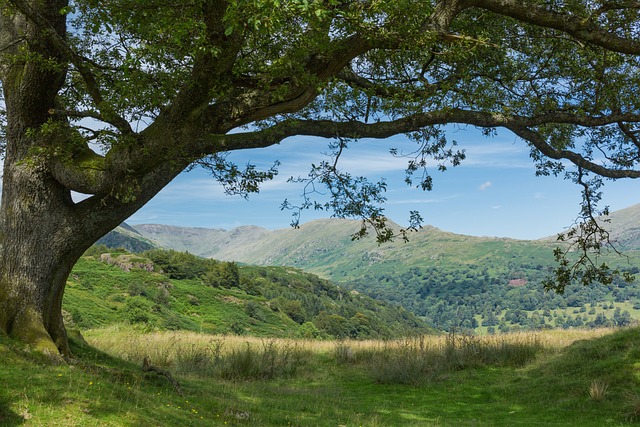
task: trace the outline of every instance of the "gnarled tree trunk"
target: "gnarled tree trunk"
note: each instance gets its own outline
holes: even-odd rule
[[[70,193],[50,178],[46,179],[46,170],[26,162],[8,162],[4,174],[0,228],[0,306],[4,307],[0,315],[0,330],[35,345],[37,349],[53,354],[69,355],[66,333],[62,322],[61,311],[62,298],[67,278],[74,263],[91,242],[81,243],[83,233],[78,230],[74,218]]]

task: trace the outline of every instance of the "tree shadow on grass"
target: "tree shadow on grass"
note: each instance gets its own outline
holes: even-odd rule
[[[8,403],[5,401],[3,396],[0,396],[0,426],[10,427],[22,425],[25,421],[25,418],[16,413],[10,409]]]
[[[640,327],[622,329],[599,338],[577,341],[562,351],[556,356],[549,357],[533,367],[522,372],[521,380],[504,386],[503,393],[517,406],[534,415],[538,421],[553,424],[562,424],[563,414],[571,414],[572,418],[571,422],[576,425],[603,425],[612,421],[621,423],[626,422],[625,417],[629,412],[629,394],[640,388]],[[589,398],[589,386],[596,380],[608,385],[605,398],[599,401]]]

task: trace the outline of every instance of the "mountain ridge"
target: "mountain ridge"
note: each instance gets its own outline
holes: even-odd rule
[[[243,262],[258,258],[262,264],[269,261],[270,257],[257,257],[255,249],[251,250],[252,256],[246,256],[246,244],[263,247],[270,246],[270,241],[282,239],[293,240],[292,236],[296,233],[300,236],[316,232],[316,239],[306,236],[303,239],[305,245],[323,241],[323,229],[344,233],[344,238],[333,239],[337,243],[344,244],[351,241],[349,237],[359,229],[361,222],[357,220],[327,218],[309,221],[298,228],[284,228],[273,230],[253,225],[244,225],[227,230],[220,228],[187,227],[157,224],[140,224],[129,226],[148,239],[156,242],[161,246],[177,250],[185,250],[200,256]],[[601,221],[604,226],[611,229],[610,235],[611,241],[615,243],[623,250],[640,250],[640,203],[629,207],[611,212],[607,222]],[[426,232],[463,240],[479,242],[484,241],[517,242],[521,243],[528,242],[541,243],[546,245],[557,240],[557,235],[544,237],[537,239],[519,239],[507,237],[481,236],[464,235],[442,230],[431,225],[426,225],[419,230],[409,234],[411,245],[411,237],[422,237]],[[389,219],[389,226],[397,233],[402,227]]]

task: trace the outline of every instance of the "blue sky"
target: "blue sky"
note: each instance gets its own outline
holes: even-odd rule
[[[474,128],[454,130],[447,135],[466,150],[467,158],[461,165],[441,173],[433,169],[434,189],[428,193],[409,187],[403,182],[406,160],[394,158],[387,152],[390,147],[411,147],[412,142],[401,136],[383,140],[363,140],[352,144],[341,159],[340,167],[356,175],[363,175],[374,181],[384,177],[388,185],[386,213],[391,220],[404,225],[408,219],[410,210],[419,210],[426,224],[461,234],[532,239],[553,235],[572,225],[579,211],[580,189],[575,183],[554,177],[536,177],[526,144],[504,130],[492,138],[485,138]],[[285,182],[291,176],[307,175],[311,163],[317,163],[326,158],[328,140],[308,137],[294,137],[267,149],[233,152],[230,158],[242,165],[249,161],[267,169],[276,160],[281,160],[280,173],[275,180],[264,184],[260,193],[250,196],[248,200],[235,196],[224,196],[221,186],[201,169],[182,174],[126,222],[133,224],[154,223],[184,226],[228,229],[243,225],[256,225],[271,229],[288,227],[291,221],[291,212],[279,210],[283,200],[298,201],[302,189],[300,184]],[[621,209],[640,202],[637,180],[605,183],[603,203],[613,210]],[[326,212],[305,211],[300,222],[328,216]]]

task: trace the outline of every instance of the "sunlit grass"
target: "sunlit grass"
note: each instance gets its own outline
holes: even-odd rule
[[[307,351],[319,354],[330,354],[335,351],[336,341],[322,340],[273,338],[269,339],[247,336],[202,334],[188,331],[159,331],[149,332],[126,325],[115,325],[101,329],[88,330],[83,333],[89,343],[99,349],[132,362],[141,362],[145,356],[150,357],[154,363],[163,366],[169,366],[177,359],[179,354],[193,348],[210,348],[217,345],[221,346],[220,352],[229,352],[247,345],[259,347],[267,340],[280,345],[295,345]],[[521,332],[473,337],[474,341],[486,346],[498,346],[504,344],[529,344],[536,342],[546,350],[561,349],[577,341],[598,338],[615,332],[614,328],[593,329],[547,330],[536,332]],[[376,350],[383,348],[403,347],[408,339],[399,340],[342,340],[338,342],[349,348],[352,352]],[[450,345],[451,335],[428,335],[411,338],[409,340],[419,339],[423,347],[435,350],[442,350]]]
[[[495,426],[531,425],[586,426],[618,425],[640,418],[639,379],[634,375],[640,355],[640,329],[550,332],[546,331],[481,337],[457,336],[424,336],[392,341],[326,341],[271,339],[178,332],[147,332],[123,326],[86,331],[84,335],[93,348],[74,342],[75,363],[56,367],[44,366],[14,343],[0,336],[0,425],[49,426],[150,426],[166,425],[203,426],[457,426],[462,425]],[[181,384],[183,392],[180,396],[163,376],[143,372],[140,364],[147,355],[155,365],[165,367]],[[588,395],[595,378],[607,387],[601,401]],[[388,375],[389,381],[381,381],[374,373],[383,372],[403,357],[406,364]],[[448,369],[434,376],[422,359],[435,360]],[[424,381],[398,381],[404,368],[409,379],[423,376]],[[495,355],[507,355],[506,364]],[[514,360],[511,349],[518,349]]]

